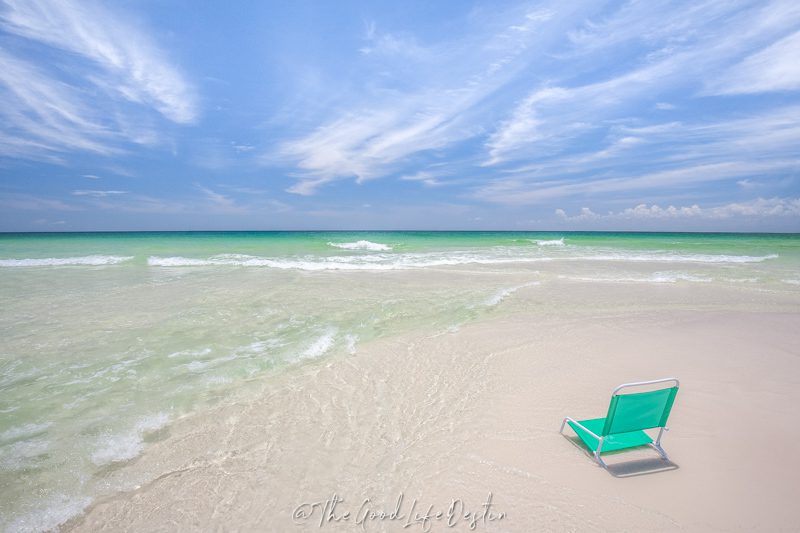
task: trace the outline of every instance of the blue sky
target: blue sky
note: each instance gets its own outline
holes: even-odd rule
[[[259,2],[0,0],[0,231],[239,229],[571,229],[800,231],[800,1],[583,2],[374,2]]]

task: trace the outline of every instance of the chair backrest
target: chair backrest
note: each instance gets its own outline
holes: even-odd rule
[[[621,385],[614,390],[602,432],[602,436],[665,426],[678,390],[679,382],[674,378],[667,378],[648,382],[632,383]],[[636,393],[620,394],[620,390],[625,388],[643,386],[669,382],[674,382],[673,386],[645,392]]]

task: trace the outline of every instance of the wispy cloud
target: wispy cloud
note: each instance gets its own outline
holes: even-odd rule
[[[795,2],[775,2],[738,4],[714,2],[693,3],[690,7],[669,4],[629,3],[600,22],[587,22],[584,29],[571,33],[571,46],[559,54],[569,68],[531,91],[489,137],[486,143],[488,155],[485,165],[497,165],[508,161],[525,160],[568,150],[583,139],[606,127],[605,121],[635,112],[645,103],[666,94],[698,92],[704,90],[707,81],[739,60],[741,56],[767,40],[796,28],[800,22],[800,10]],[[797,38],[793,35],[749,59],[721,79],[719,92],[753,92],[778,88],[792,89],[800,78],[791,54],[797,51]],[[620,53],[625,46],[637,51],[634,55]],[[656,102],[655,106],[661,110],[674,108],[674,104],[665,106]]]
[[[433,173],[425,171],[421,171],[416,173],[402,176],[398,179],[405,181],[414,181],[419,182],[429,187],[438,186],[445,184],[435,176]]]
[[[30,194],[24,193],[14,193],[4,192],[0,194],[0,207],[6,210],[35,211],[80,211],[81,207],[70,204],[59,199],[49,198],[45,198]]]
[[[199,184],[195,184],[196,188],[205,195],[205,196],[216,208],[228,211],[236,211],[241,210],[241,206],[238,206],[233,199]]]
[[[748,57],[739,64],[731,68],[720,77],[709,83],[708,91],[715,94],[739,94],[796,90],[800,89],[800,30],[784,38]]]
[[[413,158],[424,159],[484,132],[488,122],[486,114],[492,115],[497,110],[480,105],[513,79],[528,62],[522,58],[533,44],[557,38],[559,22],[551,20],[553,12],[539,10],[516,12],[501,24],[491,25],[488,31],[452,42],[421,44],[409,35],[382,34],[371,24],[367,30],[367,44],[360,52],[369,57],[380,53],[383,62],[373,67],[390,76],[393,69],[404,74],[403,88],[387,90],[378,83],[332,117],[327,117],[309,133],[283,143],[275,153],[266,154],[264,161],[268,164],[280,161],[296,166],[298,181],[288,191],[306,195],[313,194],[321,185],[337,179],[354,178],[359,182],[396,173]]]
[[[87,196],[100,198],[125,194],[127,194],[127,191],[113,190],[74,190],[71,194],[74,196]]]
[[[673,122],[636,125],[637,119],[617,121],[609,125],[605,141],[590,151],[539,157],[539,161],[514,168],[476,188],[473,195],[486,201],[515,205],[535,204],[566,197],[605,194],[616,194],[627,191],[662,191],[680,188],[698,191],[704,184],[716,182],[740,182],[756,177],[766,179],[776,175],[793,175],[800,166],[800,157],[796,148],[800,142],[800,108],[796,106],[784,106],[772,111],[734,119],[692,123]]]
[[[287,212],[293,209],[290,205],[260,194],[256,195],[251,191],[241,191],[246,196],[240,199],[216,191],[200,184],[193,184],[197,194],[176,198],[155,197],[151,195],[117,190],[75,190],[64,200],[50,196],[11,192],[0,192],[0,208],[18,211],[62,211],[66,212],[91,211],[176,215],[213,215],[232,216],[266,212]]]
[[[124,15],[114,13],[103,4],[91,1],[53,0],[5,0],[6,8],[1,13],[3,29],[11,33],[81,55],[102,68],[96,74],[95,85],[115,91],[131,102],[151,104],[173,122],[191,123],[198,115],[196,98],[191,87],[178,70],[165,59],[165,54],[159,50],[148,35],[125,20]]]
[[[52,152],[85,151],[108,155],[119,153],[119,149],[111,145],[114,139],[114,134],[81,96],[78,90],[55,80],[42,70],[12,56],[0,48],[0,93],[3,97],[4,103],[0,110],[4,120],[0,130],[0,143],[4,155],[16,157],[41,153],[46,157],[53,157]]]
[[[0,153],[6,156],[59,161],[64,153],[87,151],[103,155],[120,154],[125,143],[154,144],[161,136],[151,119],[141,114],[150,108],[170,122],[185,124],[193,122],[198,116],[197,98],[191,86],[144,31],[130,23],[125,15],[114,11],[105,4],[90,1],[75,2],[71,0],[31,1],[5,0],[0,5],[0,29],[7,34],[0,56],[0,94],[5,102],[2,109],[3,124],[0,128]],[[47,47],[48,54],[38,54],[36,61],[29,50],[34,47]]]
[[[283,163],[297,180],[287,191],[309,196],[333,180],[352,178],[358,182],[388,176],[432,184],[426,167],[438,157],[447,157],[451,167],[485,178],[486,184],[475,189],[473,198],[504,203],[534,203],[562,195],[621,190],[630,186],[644,191],[666,181],[639,178],[656,175],[673,176],[700,171],[696,178],[681,183],[743,178],[763,164],[737,155],[742,143],[766,157],[780,158],[776,172],[792,167],[790,142],[800,139],[793,107],[763,111],[748,118],[720,117],[692,124],[651,122],[687,109],[682,101],[700,97],[710,79],[724,72],[732,80],[730,92],[745,91],[732,77],[755,79],[768,73],[789,88],[794,75],[791,57],[800,16],[796,2],[778,0],[735,4],[712,2],[568,6],[553,3],[536,9],[512,10],[500,25],[498,16],[468,38],[426,44],[407,32],[381,32],[376,23],[368,22],[362,56],[381,55],[381,77],[399,69],[407,76],[390,90],[365,91],[317,124],[312,131],[285,142],[262,160],[267,164]],[[637,163],[644,163],[636,176],[630,169]],[[755,125],[761,136],[744,129]]]

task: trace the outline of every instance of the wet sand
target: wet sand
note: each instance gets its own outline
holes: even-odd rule
[[[180,419],[156,436],[139,459],[104,474],[109,478],[146,479],[138,488],[99,501],[64,528],[71,531],[467,531],[474,518],[476,531],[797,531],[800,519],[794,507],[800,428],[795,422],[800,398],[800,308],[798,295],[705,286],[638,286],[622,284],[554,284],[521,288],[490,316],[444,330],[418,331],[364,344],[356,354],[312,362],[261,381],[262,392],[205,413]],[[671,461],[664,461],[649,447],[605,455],[609,471],[600,468],[567,430],[566,438],[557,432],[563,417],[588,418],[604,416],[612,388],[621,383],[671,376],[680,378],[681,386],[663,443]],[[461,518],[449,528],[446,515],[454,498]],[[431,520],[413,521],[430,510]],[[402,495],[399,517],[392,517]]]

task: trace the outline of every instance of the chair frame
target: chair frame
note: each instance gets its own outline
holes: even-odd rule
[[[598,444],[597,448],[593,453],[595,459],[602,468],[607,469],[607,465],[600,456],[602,449],[604,437],[599,436],[594,433],[578,422],[569,417],[565,417],[561,425],[559,432],[563,435],[563,431],[567,422],[571,422],[585,431],[598,440]],[[632,387],[644,386],[662,383],[674,382],[676,387],[680,386],[678,378],[663,378],[661,379],[638,382],[634,382],[622,384],[615,388],[612,393],[612,397],[619,395],[621,390]],[[661,444],[661,440],[664,432],[670,430],[666,426],[659,426],[659,432],[655,441],[648,444],[653,447],[660,455],[663,460],[668,460],[668,456]]]

